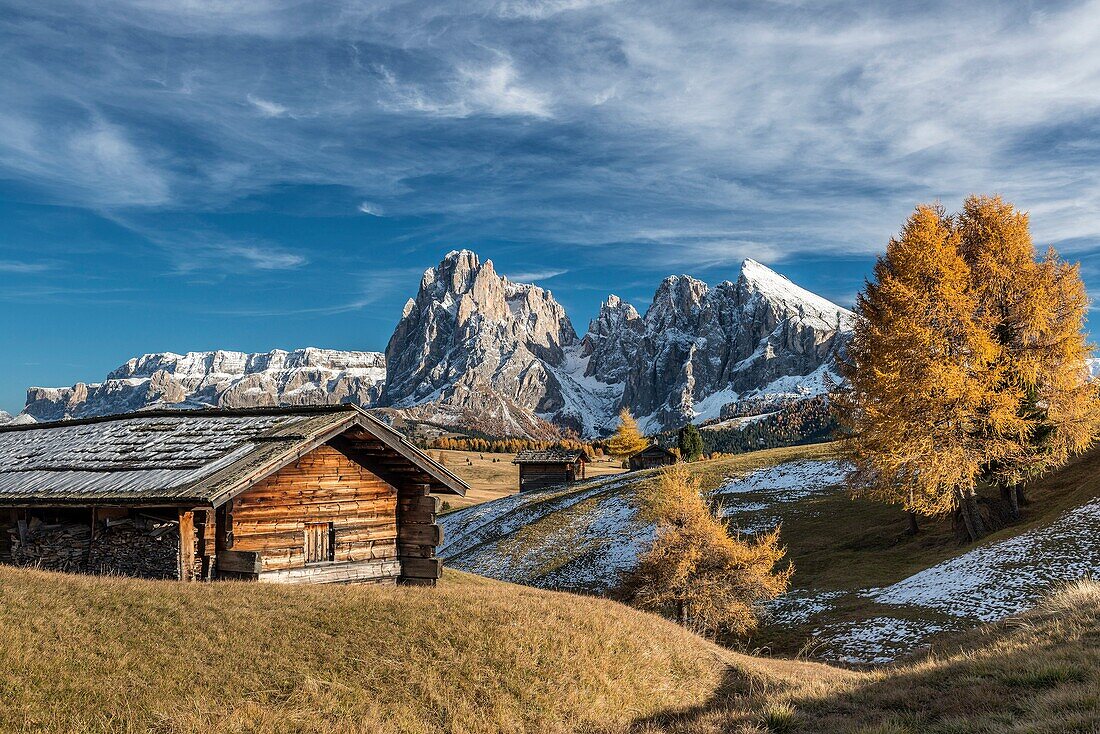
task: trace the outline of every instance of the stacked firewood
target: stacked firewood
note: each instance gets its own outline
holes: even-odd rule
[[[22,566],[33,566],[48,570],[67,571],[80,571],[84,569],[91,538],[91,529],[88,524],[70,523],[47,524],[37,517],[27,520],[20,520],[7,526],[6,530],[9,536],[10,562]]]
[[[88,570],[93,573],[150,578],[176,578],[178,574],[179,531],[177,522],[138,516],[119,520],[111,520],[99,528],[88,559]]]

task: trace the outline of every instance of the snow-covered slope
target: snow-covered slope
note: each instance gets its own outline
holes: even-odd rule
[[[1035,606],[1061,584],[1100,574],[1100,500],[1095,500],[1065,513],[1052,523],[997,542],[987,543],[887,587],[862,590],[859,594],[891,609],[891,613],[867,621],[827,623],[815,631],[820,643],[829,647],[837,659],[855,663],[882,663],[919,646],[940,632],[965,628],[1010,617]],[[812,599],[820,614],[843,601],[844,595],[831,595],[829,599]],[[914,619],[937,620],[915,625]]]
[[[357,352],[308,348],[289,352],[280,350],[256,354],[228,351],[147,354],[130,360],[109,374],[102,383],[80,384],[64,388],[29,387],[26,406],[20,418],[46,421],[121,413],[155,406],[187,408],[208,406],[241,407],[351,403],[370,405],[376,398],[385,377],[384,355],[374,352]]]
[[[795,590],[769,605],[766,616],[779,628],[798,630],[819,657],[856,664],[884,663],[915,651],[937,634],[970,628],[1032,608],[1061,583],[1100,573],[1100,499],[1094,499],[1042,525],[1008,538],[969,549],[958,547],[956,556],[882,588],[862,585],[858,576],[850,588],[821,590],[800,587],[796,561]],[[449,566],[496,578],[539,587],[611,595],[652,542],[655,529],[641,518],[639,490],[653,473],[638,472],[512,496],[443,516],[446,544],[440,551]],[[823,550],[829,539],[814,538],[803,544],[787,530],[796,519],[821,518],[822,508],[845,513],[844,463],[802,453],[804,457],[738,472],[720,484],[712,496],[724,516],[742,533],[759,533],[783,524],[784,543]],[[841,559],[864,550],[840,545],[826,552]]]
[[[0,425],[10,422],[12,419],[12,415],[6,411],[0,410]]]
[[[606,477],[572,485],[522,493],[445,515],[443,519],[445,544],[439,551],[449,566],[503,580],[546,588],[605,594],[615,591],[625,573],[632,571],[654,537],[654,527],[639,516],[642,483],[653,478],[652,471]],[[820,492],[834,491],[843,478],[843,468],[838,461],[806,461],[790,462],[745,473],[726,482],[714,497],[737,527],[748,534],[770,529],[780,522],[782,506]]]

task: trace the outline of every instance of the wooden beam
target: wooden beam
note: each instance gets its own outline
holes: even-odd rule
[[[406,523],[399,524],[397,535],[399,543],[405,543],[415,545],[438,546],[442,544],[443,538],[442,528],[435,524]]]
[[[259,574],[262,570],[262,558],[260,552],[244,551],[236,551],[222,550],[217,555],[217,570],[227,572],[245,574]]]
[[[195,547],[194,513],[190,511],[179,511],[179,581],[191,581],[194,575]]]
[[[402,578],[431,580],[440,578],[442,575],[442,561],[437,558],[414,558],[406,557],[401,559]]]

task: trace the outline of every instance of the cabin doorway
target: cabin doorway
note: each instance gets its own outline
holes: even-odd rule
[[[334,561],[334,545],[333,541],[334,529],[333,523],[307,523],[305,529],[305,564],[327,563]]]

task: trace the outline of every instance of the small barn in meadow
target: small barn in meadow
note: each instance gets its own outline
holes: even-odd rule
[[[439,499],[432,494],[465,494],[466,485],[385,424],[353,405],[245,410],[150,411],[115,416],[0,428],[0,562],[58,570],[192,581],[230,578],[293,583],[371,582],[433,584],[443,569],[434,552],[443,539],[436,521]]]
[[[631,471],[653,468],[675,464],[679,461],[679,457],[673,452],[656,444],[652,444],[645,449],[630,456],[628,462]]]
[[[519,452],[513,462],[519,466],[519,491],[525,491],[560,484],[571,483],[585,478],[585,466],[589,460],[585,452],[581,450],[553,448],[544,450],[526,450]]]

